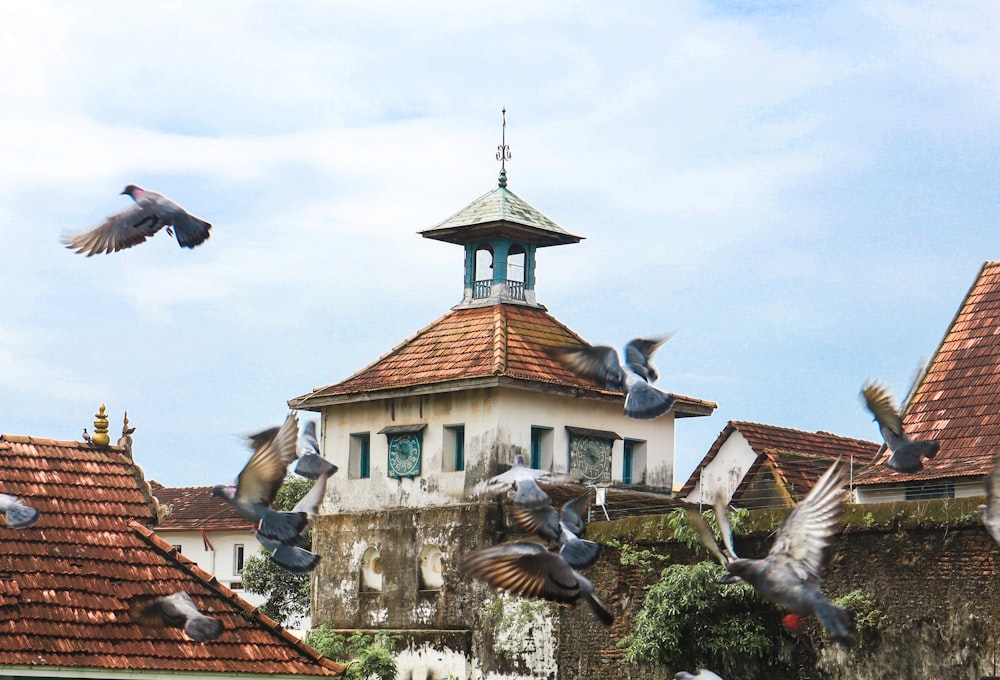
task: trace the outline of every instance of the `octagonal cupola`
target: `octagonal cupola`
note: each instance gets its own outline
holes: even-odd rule
[[[583,238],[569,233],[507,188],[506,162],[511,156],[505,140],[505,115],[503,142],[498,148],[497,158],[501,163],[498,186],[439,224],[419,233],[424,237],[462,245],[465,253],[463,298],[458,307],[490,305],[502,302],[538,306],[535,291],[536,250],[541,247],[577,243]]]

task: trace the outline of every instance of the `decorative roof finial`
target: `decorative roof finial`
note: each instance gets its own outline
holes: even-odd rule
[[[496,156],[497,160],[501,162],[501,169],[498,184],[500,188],[505,188],[507,184],[505,165],[506,160],[511,160],[511,153],[509,147],[506,143],[505,139],[506,125],[506,109],[504,105],[502,109],[503,122],[502,127],[502,143],[498,148]]]
[[[110,438],[108,432],[109,421],[106,412],[106,406],[102,403],[97,414],[95,414],[94,427],[94,433],[92,436],[92,443],[99,446],[108,446],[110,442]]]
[[[117,444],[118,446],[123,448],[126,454],[131,458],[132,452],[132,434],[135,430],[135,427],[130,427],[127,411],[125,411],[122,432],[122,436],[118,439]]]

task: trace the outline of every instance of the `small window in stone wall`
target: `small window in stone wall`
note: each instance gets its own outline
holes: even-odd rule
[[[918,482],[906,484],[905,489],[905,500],[920,500],[944,498],[955,498],[954,483],[950,481],[928,481],[926,482]]]
[[[418,560],[418,581],[420,590],[440,590],[443,585],[443,566],[442,561],[443,553],[436,545],[426,544],[421,549]]]
[[[361,566],[361,592],[382,592],[382,570],[380,554],[379,550],[373,546],[368,548],[363,555]]]

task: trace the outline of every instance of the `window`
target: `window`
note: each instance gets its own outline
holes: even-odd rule
[[[905,500],[921,500],[943,498],[954,498],[954,483],[950,481],[930,481],[906,484],[905,489]]]
[[[642,483],[644,478],[646,461],[646,441],[625,439],[623,443],[623,459],[622,484],[633,484]]]
[[[234,544],[233,573],[238,574],[242,574],[244,563],[244,544]]]
[[[367,432],[363,433],[350,434],[349,452],[348,477],[352,479],[368,478],[371,476],[370,463],[370,434]]]
[[[170,546],[175,550],[177,554],[181,554],[182,552],[182,545],[176,544]]]
[[[382,568],[379,550],[375,546],[370,546],[366,550],[362,558],[361,569],[361,590],[364,592],[380,592],[382,589]]]
[[[234,591],[242,590],[243,588],[243,583],[239,581],[235,582],[231,582],[229,585],[229,588]]]
[[[442,471],[464,471],[465,453],[464,455],[465,433],[464,425],[450,425],[444,427],[443,434],[442,467]]]
[[[537,426],[532,426],[530,437],[530,468],[539,469],[550,470],[552,465],[552,449],[553,429],[549,427]]]

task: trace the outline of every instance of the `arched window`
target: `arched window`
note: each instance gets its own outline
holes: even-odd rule
[[[476,249],[473,297],[478,298],[489,297],[492,288],[493,272],[493,260],[494,256],[492,248],[487,244],[483,244]]]
[[[362,558],[361,569],[361,590],[371,592],[382,592],[382,570],[380,554],[379,550],[372,545],[365,552]]]
[[[524,300],[526,254],[525,250],[520,244],[514,244],[509,248],[506,265],[507,279],[507,284],[510,297],[517,300]]]
[[[424,590],[440,590],[443,585],[443,571],[442,560],[443,554],[439,547],[432,544],[425,544],[419,553],[418,562],[419,589]]]

